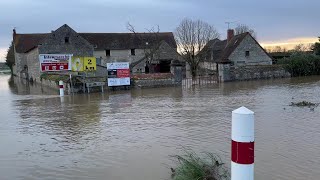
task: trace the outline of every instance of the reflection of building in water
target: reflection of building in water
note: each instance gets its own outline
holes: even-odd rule
[[[89,134],[92,136],[99,134],[100,130],[100,126],[101,114],[99,106],[100,106],[100,101],[90,101],[88,96],[65,96],[63,102],[61,102],[60,97],[56,98],[43,98],[20,100],[15,101],[14,103],[22,120],[20,123],[22,127],[21,132],[29,135],[38,133],[48,135],[58,136],[60,140],[69,143],[76,143],[79,139],[84,138]]]
[[[43,86],[40,84],[34,83],[30,83],[27,81],[23,79],[13,76],[8,80],[8,82],[10,91],[14,94],[23,95],[35,95],[46,94],[55,95],[59,92],[51,88],[44,86]]]

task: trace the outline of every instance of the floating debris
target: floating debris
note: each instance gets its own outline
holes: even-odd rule
[[[299,102],[291,102],[290,106],[305,107],[309,107],[309,108],[313,107],[313,109],[319,105],[319,103],[314,103],[306,101],[303,101]]]

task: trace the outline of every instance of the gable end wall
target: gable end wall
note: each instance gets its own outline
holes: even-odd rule
[[[233,62],[235,66],[248,65],[270,65],[272,64],[272,60],[250,35],[247,35],[239,45],[233,52],[229,57],[229,60]],[[246,51],[250,51],[250,55],[246,58]]]

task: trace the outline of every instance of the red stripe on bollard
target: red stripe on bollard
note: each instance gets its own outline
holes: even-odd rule
[[[254,162],[254,142],[237,142],[232,140],[232,149],[231,160],[236,163],[241,164],[253,164]]]
[[[59,85],[59,88],[63,88],[63,85]]]

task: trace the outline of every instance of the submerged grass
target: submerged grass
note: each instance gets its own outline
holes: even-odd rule
[[[172,156],[174,161],[176,162],[177,166],[175,169],[171,167],[172,175],[172,179],[175,180],[229,180],[230,178],[230,174],[225,165],[222,161],[220,157],[212,153],[204,153],[204,157],[199,157],[196,153],[188,151],[187,150],[185,155],[178,155]]]

